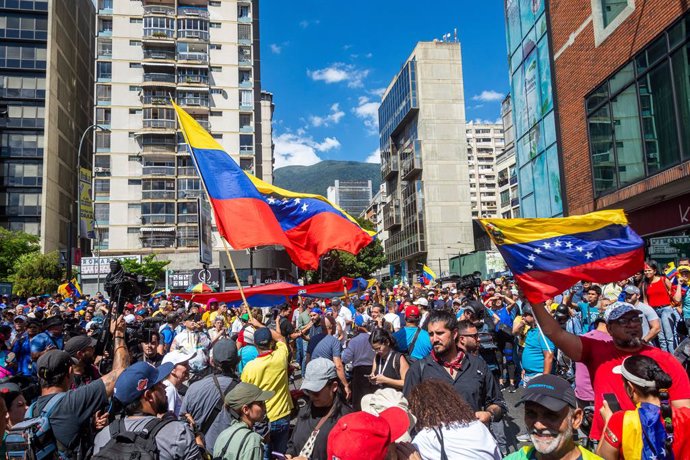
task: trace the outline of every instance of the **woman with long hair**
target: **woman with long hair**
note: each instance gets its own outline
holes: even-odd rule
[[[605,400],[600,412],[605,421],[604,433],[596,453],[607,460],[623,459],[628,460],[662,460],[690,458],[690,408],[672,408],[668,400],[668,389],[672,383],[671,377],[650,357],[639,355],[633,355],[625,359],[622,364],[614,368],[613,373],[622,375],[625,391],[638,408],[634,410],[613,412]]]
[[[677,342],[676,327],[679,317],[675,309],[672,305],[671,283],[666,276],[661,275],[656,262],[650,260],[645,263],[643,286],[641,290],[643,297],[643,301],[653,308],[660,318],[661,328],[659,335],[660,348],[665,351],[673,353],[678,344]]]
[[[401,392],[404,385],[405,377],[409,368],[409,364],[402,354],[394,350],[395,340],[390,332],[381,328],[375,328],[370,336],[369,341],[373,350],[376,354],[373,361],[372,368],[372,372],[369,378],[370,382],[380,388],[392,388]]]
[[[422,382],[413,388],[410,394],[409,403],[410,410],[417,420],[415,425],[417,432],[412,442],[418,450],[424,460],[439,460],[468,458],[480,460],[494,460],[502,458],[494,438],[484,424],[476,419],[475,412],[449,384],[443,381],[430,379]]]

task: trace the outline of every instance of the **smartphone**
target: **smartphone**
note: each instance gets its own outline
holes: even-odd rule
[[[286,460],[286,458],[284,454],[277,452],[273,451],[271,454],[274,460]]]
[[[603,395],[604,399],[607,403],[612,412],[615,413],[622,410],[618,400],[615,394],[611,393],[607,393]]]

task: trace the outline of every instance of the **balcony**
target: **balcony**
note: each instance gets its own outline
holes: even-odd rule
[[[209,101],[208,97],[196,96],[187,96],[185,97],[179,97],[177,100],[177,104],[184,107],[209,108]]]
[[[208,10],[203,8],[185,7],[178,7],[177,12],[178,17],[191,17],[209,19],[209,14]]]
[[[149,190],[147,191],[142,191],[142,200],[175,200],[175,191],[167,191]]]
[[[144,8],[144,15],[148,15],[171,16],[175,16],[175,8],[170,6],[158,5],[145,5]]]
[[[142,98],[142,103],[145,105],[151,105],[160,106],[171,105],[170,100],[167,96],[157,95],[144,95]]]
[[[518,183],[518,179],[517,175],[512,175],[510,178],[510,185],[514,185]]]
[[[179,52],[177,55],[177,60],[180,61],[192,63],[201,63],[203,64],[208,63],[208,53],[204,52]]]
[[[385,180],[391,177],[399,171],[398,156],[389,154],[385,156],[382,155],[382,161],[381,165],[382,177]]]
[[[508,184],[509,180],[507,177],[499,177],[498,182],[498,186],[501,187],[502,187]]]
[[[421,141],[414,141],[412,145],[404,149],[400,152],[401,158],[401,166],[400,171],[402,179],[407,180],[414,177],[422,171]]]
[[[201,190],[178,190],[177,195],[177,199],[195,200],[203,195],[204,192]]]
[[[196,167],[192,166],[185,166],[183,167],[178,167],[177,172],[178,176],[197,176]],[[182,190],[181,190],[177,192],[182,192]],[[192,191],[186,191],[188,193]]]
[[[197,86],[201,85],[206,86],[208,85],[208,75],[198,75],[182,74],[178,74],[177,79],[177,84],[187,86]]]
[[[162,157],[168,157],[176,154],[176,145],[158,145],[152,144],[150,145],[143,145],[142,148],[141,155],[146,157],[150,159]]]
[[[512,198],[510,202],[512,208],[513,207],[519,206],[519,200],[516,196],[516,198]]]
[[[207,42],[209,39],[209,32],[205,30],[191,29],[182,29],[177,31],[177,39],[193,39]]]
[[[143,129],[168,130],[174,130],[176,127],[176,119],[143,119]]]
[[[143,52],[143,63],[158,63],[162,61],[169,61],[174,62],[176,58],[176,54],[173,50],[153,49],[145,49]]]
[[[238,60],[239,67],[251,67],[254,65],[250,56],[245,56],[241,55]]]
[[[164,176],[175,177],[175,166],[144,166],[142,169],[142,176],[154,176],[159,177]]]
[[[160,86],[171,87],[175,87],[176,78],[174,74],[162,73],[145,73],[144,76],[142,85],[143,87]]]
[[[401,225],[401,219],[400,200],[396,198],[398,195],[394,195],[389,202],[384,204],[383,209],[384,230],[388,230],[402,226]]]
[[[174,28],[170,27],[153,27],[149,28],[145,27],[143,33],[143,41],[156,42],[172,42],[174,38],[175,34]]]

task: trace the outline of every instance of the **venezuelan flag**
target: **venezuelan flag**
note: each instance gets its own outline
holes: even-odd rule
[[[603,283],[618,281],[642,269],[644,262],[643,240],[630,228],[623,210],[606,210],[583,215],[564,218],[538,219],[480,219],[481,223],[496,245],[530,302],[538,303],[561,293],[581,280]]]
[[[186,141],[213,208],[219,233],[235,249],[244,249],[258,246],[279,245],[284,247],[296,265],[304,269],[317,269],[321,255],[332,249],[337,249],[356,254],[373,240],[373,233],[363,230],[353,218],[321,196],[296,193],[276,187],[244,172],[218,142],[188,114],[173,102]]]
[[[70,283],[69,282],[68,288],[71,292],[70,296],[79,298],[83,296],[81,288],[76,278],[73,278]]]
[[[671,263],[668,263],[664,271],[665,276],[670,280],[672,280],[676,277],[677,273],[677,270],[674,262],[669,262]]]
[[[434,271],[429,267],[425,265],[423,265],[423,267],[422,278],[425,285],[428,285],[432,283],[437,277]]]
[[[626,411],[623,416],[621,446],[624,459],[659,460],[670,460],[674,458],[673,452],[667,451],[665,446],[666,434],[659,407],[649,403],[642,403],[634,410]]]

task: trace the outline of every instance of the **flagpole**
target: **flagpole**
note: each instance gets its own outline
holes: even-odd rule
[[[245,304],[249,307],[246,297],[237,272],[231,254],[229,250],[228,244],[224,237],[221,237],[225,251],[229,261],[230,265],[241,295],[244,304]],[[251,309],[248,308],[248,313],[251,318]]]

